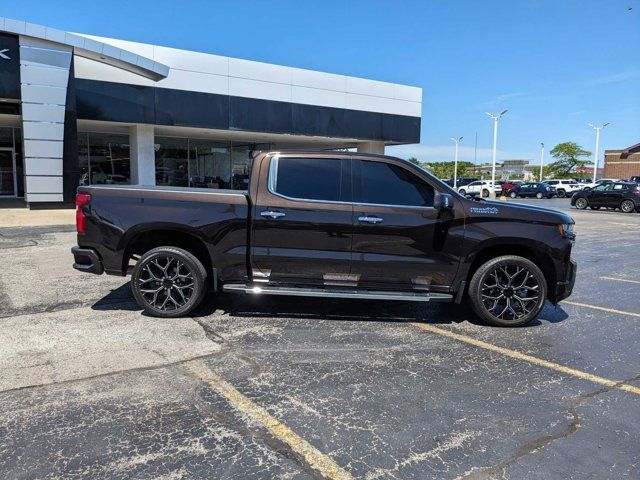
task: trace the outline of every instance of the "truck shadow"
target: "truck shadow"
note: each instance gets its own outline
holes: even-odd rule
[[[295,297],[257,296],[235,294],[217,293],[206,298],[202,305],[191,313],[190,317],[201,318],[218,314],[232,317],[255,318],[295,318],[313,320],[381,322],[412,322],[436,324],[454,324],[467,321],[473,324],[482,324],[467,304],[406,302],[371,300],[359,300]],[[93,304],[92,309],[100,311],[109,310],[141,311],[131,292],[129,281]],[[557,309],[548,302],[539,318],[529,324],[525,328],[535,327],[547,323],[559,323],[569,317],[560,305]]]

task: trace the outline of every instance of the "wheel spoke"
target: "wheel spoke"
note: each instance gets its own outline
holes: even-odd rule
[[[195,282],[193,273],[187,265],[178,258],[169,255],[156,257],[143,266],[138,281],[138,290],[145,302],[157,309],[163,311],[180,309],[189,303],[195,290]]]
[[[499,319],[506,320],[516,320],[530,314],[534,309],[540,297],[540,285],[535,275],[525,267],[518,265],[501,265],[486,275],[484,282],[480,285],[481,298],[488,313]]]

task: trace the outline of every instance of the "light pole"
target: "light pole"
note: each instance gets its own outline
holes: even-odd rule
[[[609,125],[609,121],[600,127],[595,126],[592,124],[587,124],[591,127],[596,131],[596,142],[594,156],[593,184],[595,183],[597,174],[598,162],[598,153],[599,145],[600,131],[608,125]]]
[[[457,189],[457,179],[458,157],[458,146],[463,137],[458,137],[460,138],[451,138],[451,139],[455,144],[455,151],[454,170],[454,189]]]
[[[541,143],[541,149],[540,168],[540,175],[539,182],[542,182],[543,176],[544,156],[544,151],[545,147],[544,143]]]
[[[507,113],[507,110],[504,110],[497,115],[486,112],[485,113],[493,120],[494,126],[493,151],[492,166],[492,180],[491,187],[489,195],[490,198],[495,198],[495,172],[496,166],[497,144],[497,139],[498,123],[502,116]]]

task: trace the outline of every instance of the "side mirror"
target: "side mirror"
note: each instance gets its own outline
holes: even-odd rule
[[[454,204],[452,195],[447,193],[436,193],[434,200],[434,207],[438,210],[450,210],[453,208]]]

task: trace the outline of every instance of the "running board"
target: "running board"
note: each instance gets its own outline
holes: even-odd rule
[[[269,286],[250,286],[243,284],[225,284],[222,291],[252,294],[315,297],[364,299],[411,301],[423,302],[434,301],[452,301],[454,296],[450,294],[431,292],[408,292],[376,291],[341,289],[300,288]]]

